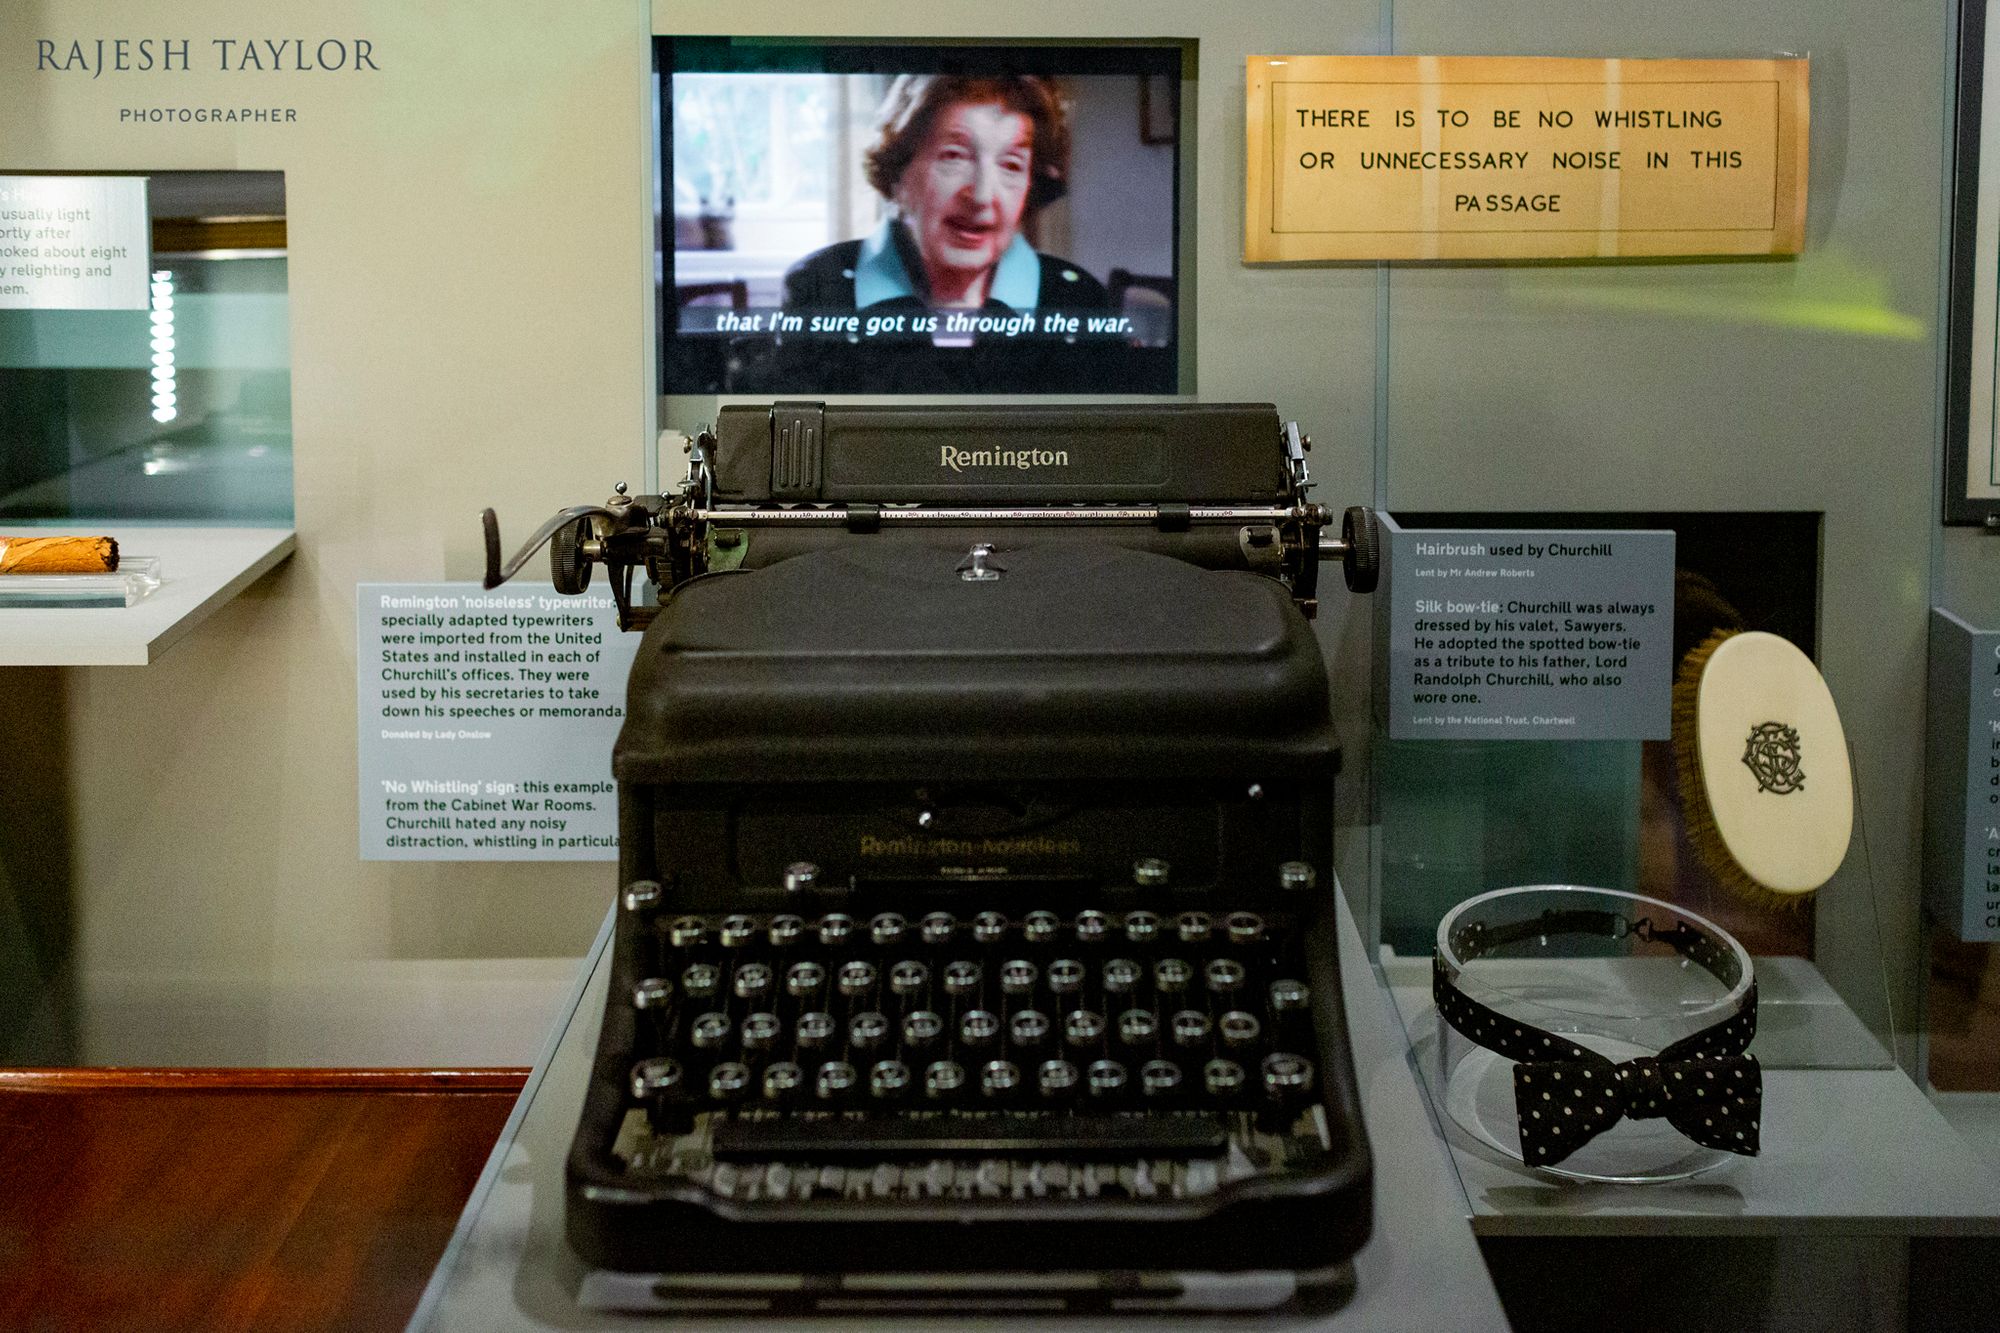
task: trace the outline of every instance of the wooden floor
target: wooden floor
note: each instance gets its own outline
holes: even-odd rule
[[[87,1071],[0,1070],[0,1328],[15,1330],[128,1329],[161,1330],[400,1329],[411,1314],[528,1071],[281,1070]]]

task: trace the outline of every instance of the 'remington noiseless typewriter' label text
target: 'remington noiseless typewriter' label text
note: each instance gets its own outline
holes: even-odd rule
[[[1037,836],[959,838],[939,838],[916,836],[881,837],[863,834],[857,846],[862,857],[930,859],[945,857],[1071,857],[1081,854],[1083,846],[1079,839]]]

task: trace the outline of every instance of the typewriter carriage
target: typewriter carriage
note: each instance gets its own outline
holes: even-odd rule
[[[1329,508],[1308,500],[1310,438],[1269,410],[1230,405],[1174,405],[1150,457],[1110,459],[1103,472],[1063,490],[1090,498],[1050,504],[1047,483],[938,483],[915,474],[890,452],[946,409],[828,408],[816,403],[780,403],[769,408],[725,407],[716,425],[686,440],[687,474],[669,494],[632,496],[623,482],[604,503],[560,510],[503,564],[497,514],[484,510],[485,588],[498,588],[548,543],[553,587],[571,596],[587,589],[595,564],[605,566],[622,629],[644,630],[658,610],[633,595],[638,570],[663,594],[700,573],[743,567],[751,547],[789,553],[835,533],[925,533],[930,539],[963,538],[966,551],[995,526],[1054,527],[1169,553],[1216,567],[1238,567],[1269,574],[1285,584],[1308,619],[1317,613],[1318,564],[1339,559],[1350,592],[1371,593],[1379,576],[1379,523],[1373,510],[1351,505],[1338,516],[1339,536],[1322,535],[1337,518]],[[1057,430],[1089,442],[1102,423],[1130,417],[1132,409],[1101,408],[962,409],[941,431],[963,439],[1007,441]],[[1165,498],[1216,489],[1200,476],[1210,444],[1235,461],[1212,504]],[[1010,453],[1054,454],[1068,450],[1036,449]],[[1275,442],[1254,438],[1273,430]]]

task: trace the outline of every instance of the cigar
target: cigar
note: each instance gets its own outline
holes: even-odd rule
[[[117,541],[109,537],[0,537],[0,574],[96,574],[114,572],[118,567],[119,555]]]

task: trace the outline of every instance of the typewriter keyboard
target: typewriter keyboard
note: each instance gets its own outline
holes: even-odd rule
[[[735,1200],[841,1198],[1188,1197],[1308,1159],[1327,1146],[1324,1113],[1317,1099],[1312,1008],[1295,921],[1257,912],[1037,911],[649,917],[629,998],[635,1023],[628,1110],[616,1149],[630,1170],[685,1178]]]

